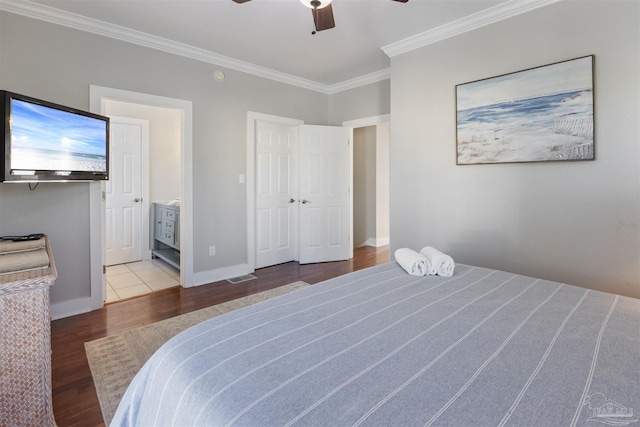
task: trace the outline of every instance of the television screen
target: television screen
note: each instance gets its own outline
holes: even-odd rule
[[[5,118],[8,124],[8,132],[5,128],[5,181],[72,180],[102,180],[108,178],[108,136],[109,120],[105,117],[16,94],[7,93],[5,101]]]

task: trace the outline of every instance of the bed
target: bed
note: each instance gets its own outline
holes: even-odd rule
[[[457,264],[453,277],[427,276],[409,276],[395,261],[345,275],[205,321],[179,334],[158,350],[132,381],[110,426],[548,426],[624,425],[637,422],[640,405],[640,300],[495,270]]]

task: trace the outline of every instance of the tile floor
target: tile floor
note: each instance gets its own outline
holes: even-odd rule
[[[121,300],[180,285],[180,271],[160,259],[152,259],[126,264],[115,265],[107,267],[107,292],[105,300],[106,303],[115,302]]]

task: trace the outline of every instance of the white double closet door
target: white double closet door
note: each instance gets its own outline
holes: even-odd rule
[[[255,170],[256,208],[256,268],[268,266],[295,260],[302,264],[349,259],[350,253],[350,161],[349,132],[347,128],[330,126],[288,125],[257,121],[255,137],[256,157]]]

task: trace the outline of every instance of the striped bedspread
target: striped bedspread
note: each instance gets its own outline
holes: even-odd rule
[[[125,393],[111,426],[492,426],[574,426],[637,425],[640,408],[640,300],[489,269],[458,265],[453,277],[407,275],[394,261],[327,281],[200,323],[167,342],[144,366]]]

